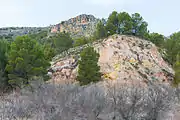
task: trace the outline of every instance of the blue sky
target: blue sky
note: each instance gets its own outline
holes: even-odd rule
[[[68,18],[74,17],[80,14],[91,14],[97,17],[102,18],[107,18],[110,13],[114,10],[119,11],[117,12],[125,11],[131,14],[137,12],[141,14],[145,20],[149,25],[148,27],[151,32],[157,32],[167,36],[174,32],[180,31],[180,14],[179,16],[180,9],[179,4],[180,6],[180,0],[0,0],[0,27],[21,26],[47,26],[51,24],[55,24],[61,22],[59,21],[70,19]]]

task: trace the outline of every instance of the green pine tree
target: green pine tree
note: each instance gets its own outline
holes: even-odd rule
[[[75,38],[73,46],[75,47],[80,46],[81,46],[88,43],[89,41],[88,42],[87,38],[83,37],[81,37],[76,39]]]
[[[118,33],[121,34],[131,34],[132,32],[132,21],[131,17],[128,13],[124,12],[122,12],[118,14],[118,23],[119,21],[118,28]]]
[[[4,41],[5,40],[0,40],[0,88],[1,90],[5,89],[5,87],[9,86],[8,83],[7,73],[6,73],[5,69],[7,62],[7,57],[9,46],[8,42]]]
[[[6,67],[6,71],[8,72],[9,84],[13,85],[17,87],[22,87],[25,85],[29,85],[29,83],[32,77],[37,76],[46,76],[47,72],[47,69],[49,66],[50,65],[48,60],[46,60],[45,55],[43,49],[43,47],[38,44],[37,41],[31,39],[27,36],[20,36],[16,38],[14,42],[11,43],[11,49],[8,56],[8,63]]]
[[[80,83],[80,85],[86,85],[92,82],[97,82],[101,80],[100,66],[99,68],[98,64],[99,54],[95,51],[93,47],[88,47],[86,48],[81,52],[80,57],[81,55],[81,60],[79,60],[79,64],[78,73],[77,79]]]
[[[175,84],[177,86],[180,82],[180,52],[178,56],[177,54],[177,60],[175,64],[174,65],[175,76],[174,79],[174,86]]]
[[[118,13],[115,11],[114,11],[109,15],[106,26],[107,34],[109,36],[117,33],[118,29]]]
[[[167,54],[167,58],[170,64],[175,65],[173,64],[177,61],[176,58],[177,56],[180,51],[180,32],[176,32],[178,33],[174,33],[166,40],[165,41],[165,46],[164,44]]]
[[[95,35],[96,39],[98,39],[103,38],[107,36],[107,32],[103,23],[102,22],[101,20],[97,25]]]
[[[55,48],[57,54],[58,54],[69,49],[69,48],[73,47],[73,42],[72,38],[71,38],[69,33],[60,33],[56,34],[56,35],[51,37],[50,39],[52,43],[52,47]]]
[[[143,18],[139,13],[136,13],[132,14],[132,18],[131,16],[132,20],[132,31],[135,36],[143,37],[143,39],[148,31],[147,29],[148,23],[146,21],[145,22]]]

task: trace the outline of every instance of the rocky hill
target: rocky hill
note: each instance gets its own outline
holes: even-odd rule
[[[62,22],[53,26],[52,25],[51,32],[51,33],[64,32],[64,31],[67,32],[72,33],[70,34],[74,37],[79,36],[84,36],[88,37],[93,34],[97,23],[98,23],[99,19],[95,18],[93,15],[89,15],[83,14],[78,16],[77,16],[66,21],[62,21]]]
[[[101,68],[101,72],[103,73],[103,79],[105,80],[109,80],[123,82],[131,82],[133,81],[134,83],[138,82],[145,83],[145,84],[151,81],[157,82],[161,82],[170,83],[173,79],[174,72],[170,65],[166,62],[163,59],[161,55],[158,51],[158,48],[152,43],[148,41],[140,39],[136,37],[132,36],[126,36],[114,35],[104,40],[100,40],[92,44],[90,44],[75,48],[73,48],[55,57],[54,57],[51,68],[48,73],[52,75],[52,81],[57,83],[68,82],[74,82],[77,74],[78,62],[77,64],[78,56],[78,55],[82,49],[90,45],[94,46],[95,48],[100,54],[99,64]]]
[[[99,20],[92,15],[80,14],[82,15],[77,16],[66,21],[60,21],[62,22],[55,25],[44,27],[12,27],[0,28],[0,36],[8,36],[10,37],[19,36],[31,33],[37,33],[43,30],[45,30],[50,31],[49,35],[51,35],[55,33],[62,32],[67,32],[71,34],[73,38],[74,37],[79,37],[83,36],[88,37],[92,35],[94,33],[95,29],[96,26]]]
[[[5,36],[14,37],[19,36],[31,33],[37,33],[43,30],[47,30],[50,28],[46,27],[8,27],[4,28],[0,28],[0,36],[2,36],[7,37]]]
[[[179,89],[173,89],[169,86],[161,83],[171,83],[174,73],[170,65],[164,61],[156,46],[150,42],[133,36],[126,36],[114,35],[104,39],[100,40],[93,43],[71,49],[53,58],[51,69],[49,69],[49,73],[52,77],[49,85],[48,83],[42,84],[41,80],[36,80],[32,82],[29,89],[25,88],[18,92],[15,92],[9,95],[0,97],[0,117],[5,120],[20,120],[24,119],[29,120],[100,120],[173,120],[179,120],[179,112],[180,108],[178,99],[180,91]],[[100,54],[99,64],[101,68],[101,72],[105,75],[101,77],[105,80],[95,84],[91,84],[83,87],[76,84],[67,84],[63,85],[62,83],[70,83],[74,82],[77,74],[79,54],[83,48],[87,47],[88,45],[93,46]],[[140,86],[125,86],[124,83],[127,85],[131,85],[131,83],[136,83]],[[147,86],[148,82],[152,85]],[[153,82],[158,84],[151,84]]]

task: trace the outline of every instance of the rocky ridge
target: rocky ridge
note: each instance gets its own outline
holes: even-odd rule
[[[31,33],[37,33],[44,30],[48,30],[50,28],[46,27],[8,27],[4,28],[0,28],[0,36],[9,36],[13,37],[25,35]]]
[[[92,35],[93,34],[97,23],[98,23],[99,19],[95,18],[93,15],[89,15],[84,14],[77,16],[66,21],[62,21],[62,22],[53,26],[52,25],[51,32],[52,33],[65,32],[72,33],[70,34],[74,37],[80,36],[84,36],[88,37]]]
[[[81,47],[73,48],[53,58],[51,69],[49,71],[52,77],[51,81],[58,83],[69,83],[74,82],[77,75],[78,66],[77,62],[78,58],[78,54],[79,54],[81,50],[89,45],[94,47],[100,54],[99,63],[101,70],[103,74],[102,78],[105,80],[110,80],[124,82],[135,82],[148,83],[149,81],[170,83],[173,80],[174,72],[170,65],[164,61],[161,55],[158,51],[158,48],[152,43],[148,41],[140,39],[136,37],[132,36],[117,35],[113,35],[106,39],[97,41],[93,43],[82,46]]]

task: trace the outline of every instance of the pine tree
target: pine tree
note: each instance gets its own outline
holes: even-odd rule
[[[174,79],[174,84],[177,86],[180,82],[180,52],[178,56],[177,54],[177,60],[175,64],[174,65],[175,76]]]
[[[86,48],[81,52],[80,57],[81,55],[81,60],[79,60],[79,64],[78,73],[77,79],[80,83],[80,85],[86,85],[92,82],[97,82],[101,80],[100,66],[99,68],[98,64],[99,54],[95,51],[93,47],[88,47]]]
[[[25,85],[29,85],[29,83],[32,77],[37,76],[46,76],[47,72],[47,69],[49,66],[50,65],[48,60],[46,60],[45,55],[43,49],[43,47],[38,44],[37,41],[31,39],[27,36],[20,36],[16,38],[14,42],[12,42],[10,46],[11,48],[11,49],[8,55],[8,63],[6,67],[6,71],[8,72],[9,84],[13,85],[17,87],[22,87]]]
[[[118,14],[118,33],[121,34],[131,34],[132,32],[132,21],[131,17],[128,13],[124,12],[122,12]]]
[[[54,47],[57,53],[58,54],[69,49],[69,48],[73,47],[73,42],[72,38],[71,38],[69,33],[59,33],[57,34],[50,39],[53,43],[52,47]]]
[[[109,36],[117,33],[118,29],[118,13],[115,11],[114,11],[109,15],[106,26],[107,34]]]
[[[163,48],[164,42],[164,36],[158,33],[151,33],[150,35],[149,33],[149,38],[151,42],[152,42],[157,46]]]
[[[132,20],[132,27],[133,25],[132,29],[133,27],[132,31],[135,36],[143,37],[143,39],[145,35],[148,31],[147,29],[148,23],[146,21],[145,22],[143,18],[139,13],[136,13],[132,14],[132,18],[131,16]]]
[[[96,39],[98,39],[103,38],[107,36],[107,32],[103,23],[102,22],[101,20],[97,25],[95,35]]]
[[[9,47],[9,46],[8,42],[4,41],[5,40],[0,40],[0,89],[3,89],[8,86],[8,83],[7,74],[5,70],[5,69],[7,62],[7,55]]]
[[[180,32],[176,32],[178,33],[174,33],[166,40],[165,41],[165,46],[164,44],[167,53],[167,57],[170,64],[175,65],[173,64],[177,61],[176,58],[177,56],[180,51]]]

